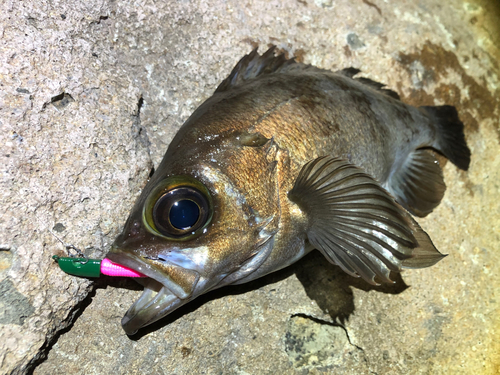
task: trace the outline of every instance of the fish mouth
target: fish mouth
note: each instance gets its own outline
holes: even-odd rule
[[[191,290],[186,291],[178,284],[172,281],[172,279],[165,275],[152,264],[145,259],[129,254],[121,253],[119,249],[113,249],[105,256],[113,262],[128,267],[143,274],[148,277],[136,280],[144,286],[144,291],[137,301],[133,303],[121,321],[122,327],[127,335],[133,335],[141,328],[153,323],[165,316],[194,298],[193,293],[199,279],[199,274],[191,270],[182,270],[188,273],[191,278]]]

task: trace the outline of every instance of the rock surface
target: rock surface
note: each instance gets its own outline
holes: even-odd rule
[[[71,374],[147,373],[152,374],[267,374],[373,373],[494,374],[500,370],[500,202],[500,94],[499,79],[500,11],[495,1],[405,1],[257,0],[246,3],[235,1],[108,2],[96,0],[65,2],[42,1],[4,1],[0,6],[0,129],[1,150],[0,235],[0,373]],[[431,269],[406,271],[394,286],[373,288],[347,276],[314,253],[294,266],[247,285],[220,290],[198,299],[133,338],[124,335],[119,319],[141,292],[133,281],[102,278],[97,283],[64,275],[50,257],[67,251],[55,236],[84,250],[88,256],[101,258],[124,222],[153,165],[157,165],[177,129],[189,115],[211,93],[239,59],[257,45],[263,50],[271,43],[299,60],[328,69],[359,67],[367,77],[385,83],[413,105],[455,104],[466,127],[466,136],[473,155],[470,171],[462,173],[449,163],[443,168],[448,189],[441,205],[421,223],[441,251],[450,255]]]

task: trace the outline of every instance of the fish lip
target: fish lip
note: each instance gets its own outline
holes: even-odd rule
[[[158,272],[154,267],[135,255],[119,252],[119,249],[113,248],[105,257],[116,263],[140,272],[149,278],[144,281],[144,278],[140,283],[144,285],[144,290],[140,297],[133,303],[124,316],[121,321],[122,327],[127,335],[133,335],[141,328],[155,322],[192,299],[193,298],[181,298],[166,285],[173,283],[166,278],[160,276]]]

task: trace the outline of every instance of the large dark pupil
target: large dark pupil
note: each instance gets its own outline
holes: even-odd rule
[[[190,228],[197,222],[200,215],[200,210],[197,204],[191,200],[184,199],[179,201],[175,202],[172,206],[169,213],[169,219],[172,226],[178,229],[184,230]]]

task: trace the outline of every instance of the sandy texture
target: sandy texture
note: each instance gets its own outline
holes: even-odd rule
[[[67,2],[41,1],[4,1],[0,6],[0,168],[0,373],[70,374],[273,374],[370,373],[495,374],[500,370],[500,251],[500,167],[499,8],[495,0],[475,2],[425,0],[419,1],[345,0],[228,1],[108,2],[95,0]],[[347,276],[314,253],[292,267],[248,285],[216,291],[188,305],[131,339],[120,328],[120,319],[141,291],[129,280],[102,279],[96,283],[62,274],[50,256],[66,254],[64,247],[49,231],[93,257],[102,257],[123,224],[153,165],[158,165],[173,135],[193,110],[210,95],[240,57],[258,45],[264,50],[270,43],[305,62],[329,69],[357,66],[369,78],[386,83],[412,105],[454,104],[459,109],[473,157],[469,172],[461,172],[448,162],[444,169],[448,189],[441,205],[421,223],[440,251],[451,254],[432,269],[405,272],[394,286],[374,288]]]

